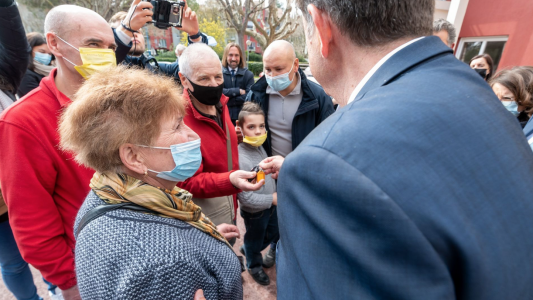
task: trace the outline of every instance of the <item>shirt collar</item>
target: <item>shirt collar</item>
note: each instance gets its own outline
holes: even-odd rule
[[[347,104],[350,103],[355,100],[359,93],[363,88],[365,85],[369,80],[385,62],[395,54],[404,48],[417,41],[423,38],[424,37],[421,37],[414,39],[400,46],[393,50],[381,59],[363,78],[355,88],[351,95],[350,96]]]
[[[228,66],[228,69],[231,74],[232,69],[233,70],[235,71],[235,73],[237,73],[239,68],[238,67],[234,69],[233,69],[232,68]]]
[[[298,78],[298,82],[294,89],[286,96],[285,97],[292,95],[299,95],[301,92],[301,75],[300,77],[299,73],[295,73],[299,75],[294,75]],[[268,85],[267,86],[266,93],[269,94],[277,94],[282,97],[280,93],[274,90]]]
[[[41,86],[45,86],[46,88],[53,96],[59,103],[61,107],[65,107],[69,105],[71,103],[71,99],[69,98],[60,91],[58,90],[56,85],[55,82],[55,78],[57,74],[57,68],[54,68],[50,73],[50,75],[42,79],[40,84]]]

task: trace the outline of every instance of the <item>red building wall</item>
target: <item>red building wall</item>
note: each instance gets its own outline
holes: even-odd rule
[[[171,27],[166,30],[163,30],[159,29],[152,25],[149,25],[148,27],[147,25],[149,38],[150,40],[150,44],[153,48],[157,49],[172,50],[173,48],[173,43]],[[166,47],[160,47],[159,45],[159,41],[164,39],[166,42]]]
[[[533,1],[529,0],[470,0],[468,4],[464,20],[459,35],[459,39],[466,37],[499,36],[508,36],[508,40],[505,46],[498,69],[515,66],[526,65],[533,66]]]

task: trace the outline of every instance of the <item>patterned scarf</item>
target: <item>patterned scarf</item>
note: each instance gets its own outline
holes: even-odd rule
[[[110,173],[100,173],[96,172],[91,180],[90,185],[91,189],[97,194],[100,199],[109,204],[114,204],[130,202],[149,209],[156,215],[178,219],[183,221],[225,243],[231,248],[230,244],[217,230],[216,226],[202,213],[201,208],[192,202],[192,194],[175,186],[172,191],[152,186],[140,180],[124,174]]]

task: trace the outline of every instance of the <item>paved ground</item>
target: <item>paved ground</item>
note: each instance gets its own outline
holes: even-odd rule
[[[247,272],[243,272],[243,277],[244,299],[257,300],[267,300],[276,299],[276,274],[275,267],[265,270],[271,280],[271,284],[268,286],[262,286],[256,283]],[[49,299],[47,291],[47,285],[43,282],[40,274],[36,269],[32,268],[33,277],[38,290],[38,294],[45,299]],[[0,281],[0,300],[16,300],[7,289],[2,281]],[[238,213],[238,219],[237,223],[242,236],[243,237],[245,230],[243,220]],[[242,238],[236,241],[234,248],[235,252],[240,254],[239,252],[239,248],[242,244]]]

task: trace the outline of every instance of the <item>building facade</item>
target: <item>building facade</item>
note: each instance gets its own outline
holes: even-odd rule
[[[458,59],[467,63],[476,55],[486,53],[490,55],[493,59],[497,70],[516,66],[533,65],[533,0],[454,0],[448,1],[436,0],[435,19],[441,18],[446,14],[446,19],[454,24],[457,30],[458,38],[455,44],[455,54]]]

